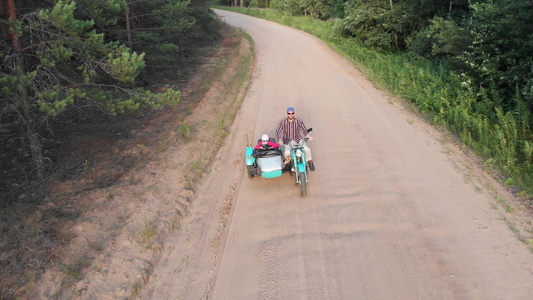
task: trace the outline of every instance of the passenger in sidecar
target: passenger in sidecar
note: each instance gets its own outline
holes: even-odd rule
[[[283,162],[282,157],[282,153],[279,148],[279,144],[276,143],[274,138],[270,138],[265,133],[254,148],[250,145],[247,146],[246,151],[246,163],[249,177],[252,178],[257,176],[261,176],[264,178],[269,178],[278,177],[282,175]]]
[[[267,134],[263,134],[261,139],[257,141],[259,142],[258,143],[254,148],[254,150],[264,150],[279,149],[279,144],[276,143],[274,138],[269,138]]]

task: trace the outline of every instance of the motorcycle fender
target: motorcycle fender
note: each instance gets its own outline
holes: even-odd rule
[[[298,164],[298,169],[300,173],[306,172],[306,168],[305,164],[301,163],[303,164]]]
[[[249,144],[246,148],[245,161],[247,166],[250,166],[255,164],[255,158],[252,156],[253,152],[253,147],[250,145]]]

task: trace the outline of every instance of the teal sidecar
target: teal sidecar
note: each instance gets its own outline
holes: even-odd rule
[[[245,160],[247,168],[249,178],[260,176],[264,178],[272,178],[281,176],[283,167],[282,153],[279,149],[259,150],[254,150],[252,145],[247,145],[246,149],[246,153]]]

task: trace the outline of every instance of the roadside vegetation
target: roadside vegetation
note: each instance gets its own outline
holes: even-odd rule
[[[533,137],[531,127],[533,123],[533,31],[529,20],[533,19],[533,5],[532,1],[498,0],[485,1],[465,0],[454,1],[444,0],[429,1],[355,0],[272,0],[230,1],[220,0],[221,8],[270,20],[305,31],[318,37],[354,62],[368,78],[394,95],[413,103],[433,123],[449,130],[483,159],[486,168],[530,204],[533,193]]]

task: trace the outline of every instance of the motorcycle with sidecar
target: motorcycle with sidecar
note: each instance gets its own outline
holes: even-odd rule
[[[295,176],[295,184],[300,187],[300,192],[302,196],[306,196],[307,192],[308,172],[308,165],[305,158],[304,143],[308,141],[312,128],[309,128],[306,136],[300,140],[298,144],[288,144],[283,146],[290,147],[290,159],[286,164],[283,159],[283,153],[279,148],[263,150],[255,150],[251,144],[247,144],[245,160],[249,178],[259,177],[260,176],[264,178],[273,178],[281,176],[285,172],[290,172],[290,174]],[[275,138],[270,138],[271,142],[275,142]]]

